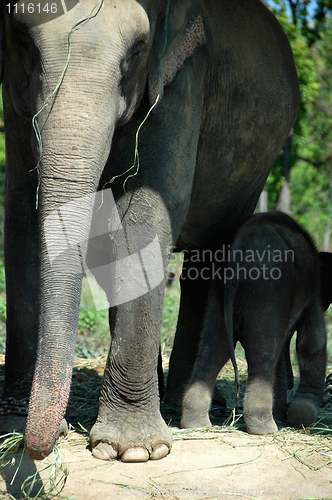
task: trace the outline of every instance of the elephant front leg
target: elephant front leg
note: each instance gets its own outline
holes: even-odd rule
[[[164,421],[160,413],[158,388],[157,365],[164,290],[163,282],[147,294],[132,301],[112,308],[110,314],[110,323],[112,339],[110,352],[108,358],[100,398],[98,418],[90,433],[92,452],[95,457],[106,460],[121,457],[122,461],[135,462],[162,458],[169,453],[172,442],[172,433]]]
[[[303,316],[303,320],[298,327],[296,348],[300,372],[300,382],[293,400],[289,406],[287,415],[289,423],[295,427],[303,426],[307,427],[315,422],[318,416],[319,409],[319,405],[323,397],[326,368],[326,334],[324,318],[318,299]]]

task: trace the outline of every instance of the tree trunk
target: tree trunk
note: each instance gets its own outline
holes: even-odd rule
[[[292,140],[292,132],[291,132],[284,146],[283,155],[283,171],[285,179],[283,184],[280,189],[278,202],[277,206],[277,210],[288,214],[290,213],[291,199],[291,189],[289,169],[289,156]]]
[[[260,213],[267,212],[268,210],[268,192],[264,189],[261,194],[259,200],[259,211]]]
[[[289,181],[285,179],[284,183],[281,187],[277,206],[277,210],[288,214],[290,211],[291,196],[290,185]]]
[[[330,244],[331,226],[331,220],[330,218],[325,227],[323,242],[322,247],[322,251],[328,252],[329,250],[330,252]]]

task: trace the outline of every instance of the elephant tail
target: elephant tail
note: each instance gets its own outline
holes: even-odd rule
[[[236,386],[237,386],[237,400],[240,392],[240,385],[238,369],[234,351],[235,350],[234,339],[233,314],[234,303],[234,299],[237,287],[236,283],[233,282],[235,281],[225,282],[224,289],[224,312],[225,322],[227,334],[228,344],[230,352],[230,358],[232,362],[234,370]]]

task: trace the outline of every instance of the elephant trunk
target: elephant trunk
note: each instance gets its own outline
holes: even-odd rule
[[[108,155],[106,144],[114,127],[108,127],[104,142],[98,137],[93,138],[90,127],[80,121],[81,130],[71,130],[70,136],[79,137],[79,141],[75,140],[75,154],[67,154],[70,147],[68,135],[68,124],[61,123],[63,132],[50,119],[48,125],[43,131],[43,152],[39,168],[40,174],[39,202],[41,235],[40,325],[37,358],[29,408],[25,437],[25,447],[29,456],[34,459],[42,459],[52,451],[60,424],[65,412],[69,395],[77,330],[82,279],[87,242],[89,235],[94,198],[100,176]],[[92,149],[91,143],[99,145]]]
[[[77,275],[69,277],[56,275],[50,271],[48,276],[42,281],[42,293],[44,306],[41,315],[40,333],[36,366],[30,401],[27,425],[25,435],[25,450],[32,459],[42,459],[51,453],[56,439],[58,430],[65,411],[69,395],[76,338],[81,284],[81,277]],[[53,318],[46,305],[48,301],[52,302],[53,316],[57,314],[57,319]]]

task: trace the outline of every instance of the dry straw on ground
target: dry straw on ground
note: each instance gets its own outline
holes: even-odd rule
[[[98,397],[102,381],[102,376],[105,364],[105,357],[99,357],[93,360],[75,358],[72,387],[66,417],[70,424],[71,429],[67,440],[60,442],[50,457],[41,462],[36,473],[24,479],[21,486],[21,498],[25,499],[34,498],[49,498],[53,495],[59,493],[64,485],[68,474],[68,468],[61,454],[61,449],[69,445],[84,449],[88,446],[88,433],[97,415]],[[257,460],[265,445],[275,443],[284,455],[283,460],[295,459],[309,469],[315,471],[325,467],[329,467],[332,462],[332,402],[321,408],[319,420],[315,425],[308,429],[295,430],[288,427],[281,427],[278,433],[264,438],[250,441],[250,446],[257,447],[257,453],[252,460]],[[164,418],[172,428],[175,440],[206,440],[227,438],[227,445],[232,445],[232,438],[244,433],[245,428],[241,411],[236,409],[234,375],[232,367],[229,363],[224,367],[218,385],[227,400],[229,408],[235,407],[226,421],[211,417],[213,427],[208,429],[190,430],[179,430],[180,410],[162,403],[161,407]],[[4,471],[10,471],[13,483],[19,469],[23,453],[22,442],[24,437],[20,434],[15,433],[7,436],[0,446],[0,464],[3,476]],[[241,394],[242,398],[245,389],[246,367],[245,361],[238,359],[239,369],[242,387]],[[167,371],[167,358],[164,362],[164,367]],[[11,497],[7,495],[2,497],[0,493],[0,499]],[[3,377],[3,372],[0,368],[0,377]],[[232,446],[239,447],[238,441]],[[242,400],[237,407],[241,408]],[[39,482],[42,476],[43,483]]]

